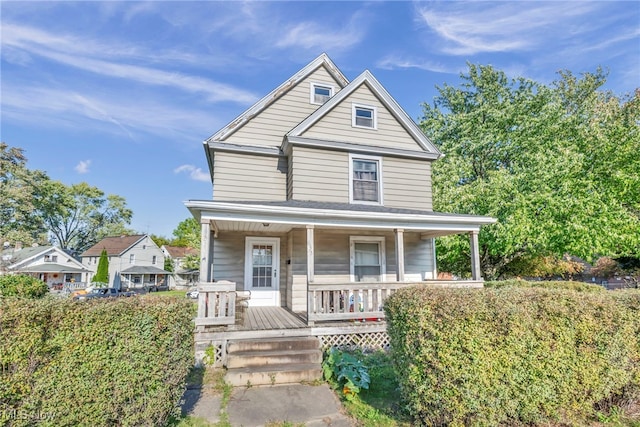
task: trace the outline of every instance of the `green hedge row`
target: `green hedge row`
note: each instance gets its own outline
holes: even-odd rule
[[[563,289],[505,287],[497,289],[458,290],[411,288],[396,292],[385,304],[393,359],[405,405],[417,424],[461,426],[465,425],[534,424],[558,421],[579,425],[595,415],[594,408],[608,399],[624,395],[637,397],[640,389],[640,293],[632,291],[618,292],[579,292]]]
[[[26,298],[40,298],[46,295],[49,291],[46,283],[31,276],[21,274],[15,275],[3,274],[5,275],[0,275],[0,296],[14,296]]]
[[[485,282],[485,288],[492,288],[517,287],[524,287],[529,288],[533,287],[537,288],[556,289],[563,289],[572,290],[580,292],[606,292],[605,288],[599,285],[584,282],[572,281],[528,281],[520,279],[508,279],[510,280],[490,281]]]
[[[29,300],[14,298],[0,298],[0,425],[25,426],[35,424],[45,426],[162,426],[177,411],[187,373],[193,362],[193,304],[181,299],[136,297],[107,300],[76,302],[60,299]]]

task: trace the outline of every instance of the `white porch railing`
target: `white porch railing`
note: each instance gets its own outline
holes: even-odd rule
[[[384,319],[383,303],[391,295],[399,289],[414,285],[438,288],[475,288],[483,286],[483,281],[440,281],[406,282],[351,283],[329,284],[309,284],[308,301],[308,320],[310,324],[319,321],[357,320],[368,320],[375,321]]]
[[[64,292],[71,292],[77,290],[85,289],[87,286],[87,284],[83,282],[64,282],[62,285],[62,289],[60,289]]]
[[[231,325],[235,323],[236,282],[222,281],[218,282],[201,284],[198,287],[199,296],[198,297],[198,310],[195,322],[196,327],[202,327],[212,325]]]

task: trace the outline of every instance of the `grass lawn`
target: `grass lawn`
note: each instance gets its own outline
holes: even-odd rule
[[[149,292],[148,294],[145,294],[145,296],[154,297],[173,297],[186,298],[186,290],[170,290],[168,291]]]

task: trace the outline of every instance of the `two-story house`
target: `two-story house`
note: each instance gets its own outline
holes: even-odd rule
[[[183,288],[193,286],[197,283],[199,274],[199,269],[185,264],[188,258],[193,257],[197,260],[199,253],[199,249],[188,247],[183,247],[167,245],[163,245],[160,247],[166,259],[170,260],[173,270],[172,275],[167,277],[170,281],[169,286],[171,288]]]
[[[124,236],[106,237],[82,253],[81,258],[83,265],[95,274],[97,269],[102,250],[106,250],[108,257],[109,286],[117,288],[137,288],[156,289],[161,286],[165,286],[166,275],[171,273],[164,270],[164,253],[148,235],[126,235]]]
[[[202,227],[200,282],[213,285],[220,280],[235,283],[235,290],[250,295],[249,306],[282,306],[306,319],[308,323],[337,319],[352,319],[365,316],[379,317],[383,299],[397,288],[411,284],[438,285],[434,237],[461,233],[469,235],[471,251],[472,281],[446,282],[447,286],[482,286],[477,239],[480,226],[495,222],[493,218],[432,212],[431,164],[443,155],[368,70],[349,82],[327,55],[322,54],[203,143],[214,189],[211,200],[190,200],[185,203]]]

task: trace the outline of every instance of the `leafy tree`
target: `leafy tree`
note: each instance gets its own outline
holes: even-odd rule
[[[174,238],[173,245],[177,246],[199,248],[200,246],[200,236],[201,230],[200,225],[195,218],[191,217],[180,222],[177,227],[173,232]]]
[[[26,165],[27,160],[22,149],[15,147],[9,147],[5,142],[0,142],[0,237],[1,241],[21,242],[27,245],[34,243],[46,243],[46,229],[41,217],[37,213],[37,204],[42,197],[41,188],[49,179],[43,171],[28,169]]]
[[[106,249],[103,249],[100,256],[96,273],[90,282],[97,283],[109,283],[109,277],[108,273],[109,267],[108,255]]]
[[[86,183],[75,184],[67,186],[58,181],[49,181],[45,187],[45,197],[40,207],[43,219],[52,236],[53,242],[58,244],[61,248],[73,250],[78,253],[85,250],[106,236],[128,234],[132,232],[125,227],[131,222],[132,211],[126,207],[126,202],[123,197],[115,195],[105,195],[103,191]]]
[[[188,270],[199,269],[200,265],[200,259],[199,255],[193,254],[189,254],[184,257],[184,258],[182,262],[182,265],[184,269]]]
[[[165,271],[173,272],[174,270],[174,268],[172,260],[170,257],[165,257],[164,262],[164,267],[163,267]]]
[[[151,234],[150,237],[158,247],[160,247],[164,245],[170,245],[171,241],[167,238],[166,237],[153,234]]]
[[[486,278],[496,278],[508,274],[528,274],[547,263],[551,257],[560,260],[567,253],[590,261],[600,255],[637,255],[640,250],[640,159],[640,92],[621,98],[600,90],[607,77],[601,69],[578,78],[569,72],[561,72],[559,80],[548,86],[522,78],[509,80],[504,73],[491,67],[469,64],[468,74],[462,74],[460,88],[444,84],[432,105],[423,104],[424,114],[421,127],[446,156],[433,164],[434,210],[492,216],[498,218],[498,223],[483,228],[479,237],[483,271]],[[441,267],[460,274],[468,273],[469,239],[461,235],[438,239],[438,254]]]
[[[14,296],[28,298],[40,298],[48,293],[48,288],[45,282],[42,281],[31,276],[22,274],[14,275],[6,274],[8,275],[0,275],[0,296]]]

